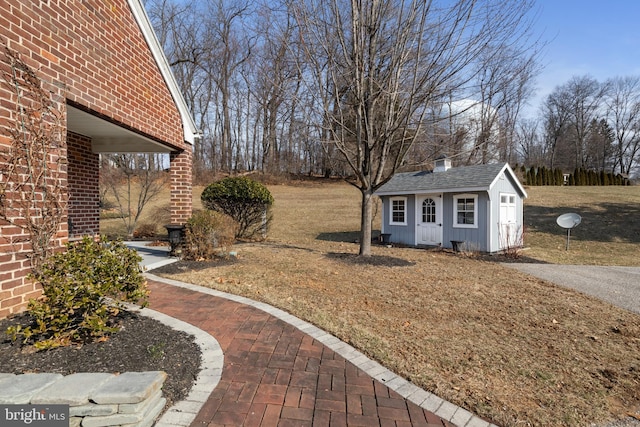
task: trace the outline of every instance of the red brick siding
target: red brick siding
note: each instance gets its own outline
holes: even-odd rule
[[[171,189],[171,222],[174,224],[184,224],[191,215],[192,211],[192,153],[190,149],[179,153],[174,153],[170,155]]]
[[[7,46],[20,54],[22,59],[38,73],[62,111],[66,100],[144,133],[177,149],[172,156],[172,165],[177,165],[177,170],[172,170],[172,204],[177,209],[172,219],[182,223],[191,213],[191,147],[183,141],[182,123],[174,102],[143,37],[126,0],[58,0],[0,0],[0,48]],[[28,237],[20,229],[0,222],[0,318],[23,309],[29,298],[39,295],[38,287],[25,279],[29,270],[28,251]],[[77,135],[70,134],[69,151],[60,154],[68,156],[69,214],[78,232],[93,232],[99,213],[95,206],[97,175],[86,179],[88,173],[96,168],[97,156],[89,152],[90,141]],[[16,99],[4,85],[0,83],[0,148],[11,144],[4,131],[14,117]],[[67,220],[65,217],[55,241],[57,247],[67,239]],[[6,64],[0,60],[0,74],[9,70]]]
[[[33,68],[39,69],[44,78],[61,88],[60,94],[72,101],[133,128],[144,132],[179,148],[185,148],[179,113],[144,39],[125,0],[114,0],[106,2],[102,0],[66,1],[0,0],[0,16],[6,17],[1,36],[11,48],[23,54]]]
[[[98,235],[100,231],[99,217],[100,213],[99,200],[99,155],[91,152],[91,139],[68,131],[67,135],[68,165],[68,186],[69,190],[68,213],[69,223],[71,227],[69,231],[70,237],[76,237],[86,235]]]

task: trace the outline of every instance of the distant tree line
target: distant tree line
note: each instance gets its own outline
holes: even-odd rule
[[[533,90],[533,79],[540,69],[537,59],[542,46],[530,30],[531,1],[494,0],[486,2],[462,0],[437,8],[422,1],[392,1],[355,3],[341,0],[251,2],[247,0],[145,0],[145,5],[177,81],[204,137],[194,146],[194,169],[198,180],[208,182],[211,175],[252,171],[333,176],[359,176],[358,167],[368,171],[375,162],[383,166],[382,180],[394,169],[428,169],[439,154],[446,154],[458,165],[497,161],[518,162],[518,119]],[[355,157],[371,155],[371,161]],[[355,144],[363,144],[360,152]]]
[[[549,169],[544,166],[536,167],[527,167],[523,165],[515,167],[515,169],[524,185],[535,186],[560,186],[564,185],[575,186],[598,186],[621,185],[630,185],[629,179],[620,174],[615,174],[612,172],[606,172],[602,170],[598,172],[584,168],[577,168],[571,173],[563,173],[561,168]]]
[[[615,77],[601,82],[589,76],[574,76],[567,82],[556,87],[552,93],[543,101],[537,118],[523,121],[519,124],[520,162],[528,166],[544,165],[549,169],[562,169],[565,173],[571,172],[575,182],[604,182],[607,176],[607,182],[611,182],[611,176],[623,175],[614,182],[637,175],[640,164],[640,76]],[[596,179],[594,175],[603,176]]]
[[[247,0],[145,0],[146,7],[182,92],[204,136],[194,146],[195,177],[206,184],[214,174],[253,171],[331,176],[355,176],[354,167],[368,168],[371,163],[354,158],[361,154],[353,144],[373,138],[384,146],[382,158],[371,149],[374,139],[367,141],[372,155],[393,170],[429,169],[437,156],[447,154],[456,166],[499,161],[561,171],[576,176],[576,168],[625,178],[637,175],[640,159],[640,76],[617,77],[601,82],[589,76],[575,76],[560,85],[542,102],[535,117],[524,117],[522,111],[534,93],[535,78],[539,71],[538,56],[544,44],[528,31],[528,12],[533,3],[496,0],[481,3],[462,0],[452,9],[423,8],[422,2],[374,2],[360,5],[379,8],[371,11],[353,9],[349,2],[335,0],[251,2]],[[446,40],[453,40],[463,27],[484,29],[470,36],[462,50],[447,49]],[[350,19],[358,13],[379,22],[366,23],[360,18],[351,21],[372,32],[370,40],[351,38]],[[475,16],[489,16],[497,10],[504,19],[486,24]],[[397,97],[414,84],[423,90],[405,98]],[[406,71],[419,62],[422,74],[410,79]],[[378,32],[395,26],[397,30],[381,37]],[[426,36],[421,40],[414,38],[417,30]],[[406,14],[395,23],[394,13]],[[417,47],[423,49],[421,56],[414,56]],[[404,109],[406,100],[411,100],[410,109]],[[365,41],[378,43],[367,48]],[[385,116],[364,117],[373,113]]]

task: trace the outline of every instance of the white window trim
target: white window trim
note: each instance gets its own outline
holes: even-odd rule
[[[389,197],[389,225],[400,225],[407,226],[408,206],[408,197]],[[394,211],[393,208],[393,202],[400,200],[404,201],[404,222],[393,222],[393,216]]]
[[[478,208],[479,210],[478,201],[478,194],[458,194],[453,196],[453,228],[465,228],[478,229]],[[470,198],[474,199],[474,224],[460,224],[457,222],[458,216],[458,212],[457,208],[458,204],[458,199],[468,199]]]

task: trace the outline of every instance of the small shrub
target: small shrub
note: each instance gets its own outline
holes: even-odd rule
[[[147,238],[154,238],[157,234],[157,223],[142,223],[134,230],[133,237],[140,239]]]
[[[15,340],[21,336],[24,344],[33,342],[36,349],[45,349],[68,345],[72,343],[83,343],[105,338],[111,333],[118,331],[112,320],[122,308],[124,302],[146,304],[148,293],[145,280],[139,265],[141,259],[136,252],[128,248],[121,242],[104,240],[97,242],[86,236],[82,241],[74,244],[68,242],[66,252],[57,253],[46,262],[38,276],[32,277],[43,285],[43,299],[30,301],[28,309],[34,324],[23,329],[19,327],[11,328],[6,332]]]
[[[274,200],[270,192],[263,184],[246,177],[230,177],[211,184],[205,188],[201,196],[202,203],[208,209],[226,214],[238,223],[236,238],[246,238],[265,237],[272,218],[271,210]]]
[[[522,226],[518,226],[516,229],[502,224],[498,224],[500,232],[499,233],[499,237],[503,253],[506,258],[513,260],[519,259],[521,257],[521,253],[524,246],[524,231]]]
[[[218,212],[213,211],[203,210],[194,213],[191,218],[187,221],[185,229],[185,240],[183,258],[190,260],[206,260],[214,258],[221,251],[225,251],[228,246],[232,245],[235,239],[237,224],[228,216]]]

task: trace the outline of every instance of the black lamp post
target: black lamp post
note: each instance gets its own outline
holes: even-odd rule
[[[180,246],[182,245],[184,233],[185,226],[181,224],[169,224],[164,226],[166,227],[168,234],[168,238],[170,245],[170,249],[169,256],[178,256],[181,252]]]

